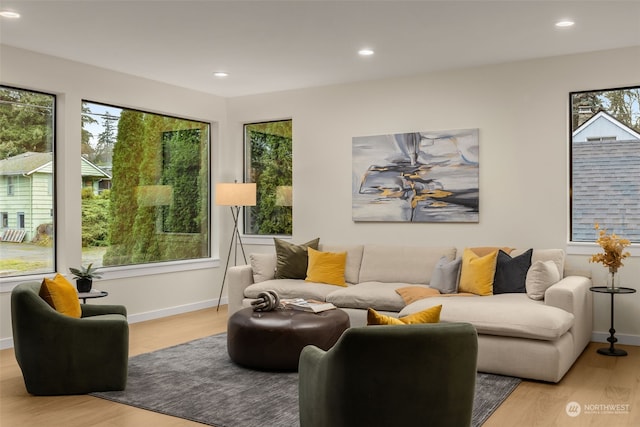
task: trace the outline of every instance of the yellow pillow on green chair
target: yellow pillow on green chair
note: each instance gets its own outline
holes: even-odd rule
[[[432,323],[437,323],[439,322],[442,305],[437,305],[416,313],[398,318],[396,318],[379,313],[370,307],[367,312],[367,325],[402,325],[409,324]]]
[[[493,294],[493,284],[496,268],[496,263],[498,251],[496,250],[485,256],[481,257],[475,254],[473,250],[466,248],[463,254],[461,272],[458,291],[472,293],[478,295],[485,296]]]
[[[80,318],[82,313],[77,292],[71,283],[63,276],[57,273],[54,279],[44,278],[40,290],[39,295],[53,308],[60,313],[76,318]]]
[[[345,274],[347,252],[336,253],[330,252],[321,252],[309,247],[308,250],[308,264],[306,281],[329,284],[346,287]]]

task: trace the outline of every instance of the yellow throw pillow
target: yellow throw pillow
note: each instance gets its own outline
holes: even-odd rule
[[[410,286],[396,289],[396,293],[400,295],[404,301],[406,305],[411,304],[411,303],[424,298],[440,295],[439,290],[433,288],[429,288],[420,286]]]
[[[396,318],[379,313],[370,307],[367,312],[367,325],[402,325],[409,324],[432,323],[439,323],[442,305],[438,305],[416,313],[398,318]]]
[[[472,249],[466,248],[463,254],[461,273],[459,285],[459,292],[467,292],[482,296],[493,295],[493,283],[495,274],[498,251],[496,250],[485,256],[479,257]]]
[[[308,250],[308,262],[307,275],[305,280],[310,282],[323,283],[346,287],[345,274],[347,252],[336,253],[330,252],[321,252],[309,247]]]
[[[44,278],[40,290],[39,295],[53,308],[60,313],[76,318],[80,318],[82,313],[77,292],[71,283],[61,274],[57,273],[54,279]]]

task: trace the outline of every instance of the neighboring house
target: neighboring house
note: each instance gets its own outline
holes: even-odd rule
[[[602,111],[595,114],[573,132],[572,151],[572,241],[593,242],[597,237],[597,233],[594,229],[594,223],[599,222],[607,225],[609,231],[635,242],[640,242],[640,133],[620,122],[610,115]],[[617,223],[612,223],[610,213],[616,213],[619,219]]]
[[[24,240],[31,241],[37,234],[37,227],[42,226],[52,229],[54,211],[53,198],[54,181],[52,166],[52,153],[43,153],[27,152],[0,161],[0,236],[10,236],[17,240]],[[81,171],[83,186],[91,186],[96,194],[104,188],[109,188],[111,176],[99,167],[81,157],[82,165]]]

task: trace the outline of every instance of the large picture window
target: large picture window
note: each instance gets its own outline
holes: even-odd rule
[[[52,184],[55,172],[54,138],[55,132],[55,95],[19,89],[0,85],[0,205],[2,212],[0,216],[0,277],[20,276],[34,274],[49,273],[55,271],[54,216],[55,197]]]
[[[245,207],[244,224],[244,233],[250,235],[292,235],[292,120],[278,121],[246,124],[244,128],[245,148],[245,182],[256,183],[257,190],[257,204],[253,207]]]
[[[593,224],[598,223],[600,227],[628,239],[633,243],[640,243],[640,86],[593,91],[575,92],[570,94],[571,152],[571,232],[570,241],[575,242],[594,242],[598,236]]]
[[[205,258],[210,256],[209,219],[209,127],[207,123],[84,101],[82,115],[82,219],[83,264],[92,263],[96,266],[117,266]]]

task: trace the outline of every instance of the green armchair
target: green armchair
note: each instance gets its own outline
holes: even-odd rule
[[[464,323],[441,323],[394,326],[371,326],[348,329],[333,347],[326,352],[314,346],[305,346],[299,360],[299,403],[301,427],[416,426],[467,426],[471,424],[477,364],[477,333],[472,325]]]
[[[40,282],[28,282],[17,285],[13,290],[11,297],[11,311],[14,348],[17,361],[22,371],[27,391],[34,395],[54,395],[83,394],[96,391],[124,390],[127,381],[129,332],[125,306],[115,305],[81,305],[82,318],[74,318],[58,313],[45,301],[39,296]]]

